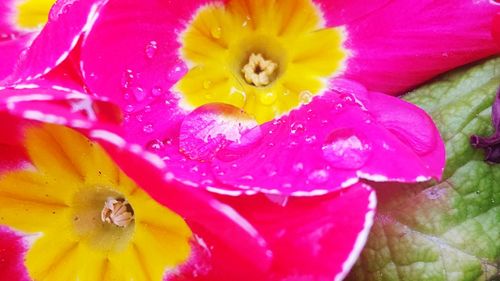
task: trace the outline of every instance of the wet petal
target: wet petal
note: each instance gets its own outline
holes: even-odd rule
[[[401,94],[405,91],[439,74],[456,67],[496,53],[498,49],[491,37],[491,23],[494,15],[500,10],[500,6],[491,4],[489,0],[473,1],[435,1],[427,0],[416,3],[412,1],[393,1],[383,7],[369,13],[365,16],[349,23],[345,27],[349,37],[345,46],[353,52],[347,63],[344,77],[351,78],[364,84],[370,90],[379,91],[390,94]]]
[[[33,95],[31,102],[29,94],[20,98],[12,93],[18,94],[14,89],[3,89],[0,102],[4,103],[2,110],[29,120],[34,120],[26,123],[16,122],[19,126],[33,125],[38,121],[51,122],[69,126],[73,125],[75,120],[85,121],[86,126],[76,126],[92,140],[99,142],[105,148],[112,158],[123,170],[130,177],[156,200],[188,220],[201,226],[208,231],[219,237],[226,247],[233,250],[237,256],[255,266],[254,268],[263,269],[268,266],[270,258],[264,241],[257,231],[242,217],[230,207],[204,193],[199,192],[185,185],[173,178],[171,173],[159,157],[146,151],[136,144],[126,142],[117,132],[120,128],[113,128],[104,124],[93,123],[79,112],[73,112],[61,103],[50,104],[54,97],[65,96],[69,94],[66,90],[46,88],[37,88],[32,94],[36,92],[45,92],[48,97]],[[39,114],[26,114],[31,110],[36,110]]]
[[[105,7],[95,25],[83,42],[82,51],[82,72],[91,91],[100,96],[109,97],[124,109],[128,104],[133,104],[133,108],[129,109],[128,113],[143,109],[153,99],[160,99],[164,101],[164,97],[157,96],[158,91],[168,92],[172,86],[186,73],[187,68],[184,62],[180,60],[178,52],[179,46],[178,38],[179,34],[198,8],[208,1],[183,1],[182,3],[174,1],[119,1],[111,0]]]
[[[263,195],[236,197],[227,197],[222,200],[234,207],[248,218],[263,233],[275,255],[271,270],[263,274],[256,272],[247,272],[243,275],[235,269],[245,268],[245,265],[215,249],[211,258],[207,260],[201,259],[197,265],[200,270],[194,265],[188,265],[179,272],[172,274],[166,279],[170,281],[193,280],[220,280],[224,277],[231,277],[240,280],[342,280],[349,271],[364,245],[373,222],[374,210],[376,204],[375,193],[367,186],[359,184],[347,189],[340,193],[311,198],[290,198],[282,204],[276,204]],[[228,268],[234,267],[234,272],[227,272]]]
[[[257,190],[269,193],[280,193],[300,195],[322,194],[348,186],[362,178],[377,181],[399,181],[406,182],[425,181],[432,177],[439,178],[444,167],[444,147],[437,130],[431,120],[421,109],[392,97],[367,91],[361,85],[345,80],[332,85],[334,89],[323,96],[279,119],[262,125],[263,136],[257,140],[251,152],[243,150],[236,153],[222,149],[212,163],[215,176],[222,182],[228,185],[250,190]],[[418,130],[408,130],[409,122]]]

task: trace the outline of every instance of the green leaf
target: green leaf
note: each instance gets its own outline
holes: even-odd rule
[[[493,58],[475,65],[453,71],[406,95],[405,99],[423,108],[432,116],[438,127],[446,144],[447,156],[447,166],[441,183],[415,185],[393,184],[375,185],[379,200],[379,206],[373,229],[363,253],[349,276],[348,280],[364,281],[373,280],[436,280],[498,280],[500,274],[500,165],[490,165],[483,161],[484,155],[482,151],[473,149],[469,143],[469,137],[473,134],[488,135],[492,132],[491,119],[491,105],[500,84],[500,58]]]

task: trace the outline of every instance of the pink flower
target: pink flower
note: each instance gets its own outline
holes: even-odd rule
[[[103,121],[95,124],[89,116],[111,111],[107,104],[91,103],[87,96],[69,90],[48,88],[30,89],[27,85],[2,89],[0,101],[1,136],[0,183],[0,224],[4,226],[0,230],[0,273],[10,280],[40,279],[45,277],[86,280],[98,280],[96,276],[125,280],[149,277],[156,281],[164,271],[166,280],[220,280],[224,278],[237,278],[241,280],[287,280],[295,278],[310,280],[342,279],[349,271],[363,246],[371,226],[376,202],[374,192],[365,184],[356,184],[339,193],[313,198],[284,198],[259,195],[234,198],[221,197],[217,199],[181,183],[174,177],[160,158],[121,138],[112,124]],[[132,220],[113,225],[113,220],[101,220],[101,209],[118,202],[127,202]],[[116,244],[96,243],[92,241],[107,241],[109,232],[124,246],[109,248]]]
[[[364,244],[372,219],[375,200],[373,191],[359,180],[412,182],[440,178],[444,164],[444,146],[432,121],[423,111],[398,99],[381,93],[398,94],[444,71],[494,53],[495,47],[490,33],[491,19],[499,8],[484,1],[458,3],[454,1],[380,1],[367,4],[360,1],[181,1],[77,1],[57,1],[46,26],[17,64],[1,91],[4,107],[10,114],[49,123],[56,123],[78,128],[89,140],[101,143],[116,164],[154,199],[186,219],[189,229],[205,242],[192,245],[188,262],[178,263],[169,277],[175,280],[218,280],[232,276],[254,280],[331,280],[340,280],[346,275]],[[219,225],[212,225],[206,211],[228,220],[225,210],[237,215],[240,224],[229,226],[236,234]],[[216,209],[199,208],[188,200],[193,193],[200,197],[200,205],[218,201]],[[220,194],[217,201],[204,193],[200,195],[190,187],[198,187]],[[118,106],[119,111],[103,104],[108,101]],[[67,100],[80,99],[68,107]],[[221,195],[239,195],[235,199]],[[120,110],[124,120],[116,117]]]

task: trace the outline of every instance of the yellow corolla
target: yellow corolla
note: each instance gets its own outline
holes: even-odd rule
[[[224,102],[241,108],[261,122],[265,122],[285,113],[303,103],[309,102],[313,95],[320,93],[326,87],[326,79],[340,71],[347,54],[342,46],[344,39],[342,31],[337,28],[325,28],[321,14],[316,6],[309,0],[288,1],[284,0],[272,1],[262,0],[258,1],[234,0],[225,5],[219,4],[211,4],[201,8],[181,36],[181,55],[191,68],[186,76],[179,81],[176,88],[189,106],[197,107],[210,102]]]
[[[32,30],[41,28],[47,22],[50,9],[55,2],[55,0],[22,0],[16,2],[16,6],[15,8],[16,12],[15,21],[18,28],[22,30]]]
[[[190,251],[191,230],[180,216],[153,200],[122,172],[100,146],[74,131],[64,127],[53,125],[46,125],[39,127],[33,127],[26,130],[24,143],[31,163],[20,169],[4,173],[0,177],[0,225],[4,225],[27,234],[33,234],[34,240],[26,255],[25,265],[32,280],[60,281],[77,280],[81,281],[118,280],[161,280],[166,270],[177,266],[188,258]]]

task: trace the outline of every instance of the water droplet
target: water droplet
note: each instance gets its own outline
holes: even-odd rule
[[[212,85],[212,81],[208,80],[204,80],[206,81],[203,81],[203,88],[205,89],[209,89]]]
[[[218,26],[216,27],[215,27],[211,29],[211,33],[212,37],[216,39],[220,39],[222,35],[222,28]]]
[[[272,164],[269,163],[264,166],[265,173],[266,171],[267,176],[272,177],[276,175],[277,173],[276,166]]]
[[[164,146],[164,142],[158,139],[154,139],[147,143],[147,148],[152,151],[159,151],[163,149],[165,145]]]
[[[161,96],[163,93],[163,91],[161,87],[157,86],[156,86],[152,88],[151,93],[154,96]]]
[[[343,128],[345,129],[339,129],[331,133],[327,138],[322,147],[323,157],[330,162],[332,166],[339,168],[350,169],[356,169],[362,167],[370,156],[371,148],[371,144],[367,138],[363,134],[355,132],[353,129]]]
[[[143,127],[143,131],[146,133],[150,133],[154,132],[154,129],[152,124],[148,124]]]
[[[272,92],[262,92],[258,93],[259,102],[262,103],[264,105],[270,105],[274,104],[277,100],[278,97],[276,93]]]
[[[151,112],[151,110],[152,110],[150,105],[146,105],[144,108],[144,112]]]
[[[126,105],[125,110],[126,112],[130,113],[134,111],[134,106],[130,104],[128,105]]]
[[[304,169],[304,164],[301,162],[297,162],[299,163],[295,163],[292,168],[294,172],[299,173],[303,171]]]
[[[122,77],[121,84],[122,87],[126,89],[127,89],[134,78],[134,74],[132,70],[130,69],[126,69]]]
[[[137,101],[141,101],[145,99],[146,95],[145,91],[140,87],[135,87],[133,90],[133,94],[135,98]]]
[[[301,123],[300,123],[295,122],[291,124],[291,134],[296,134],[300,132],[303,132],[304,130],[304,125]]]
[[[305,104],[311,103],[313,95],[310,91],[305,90],[307,91],[304,91],[300,92],[299,97],[299,99],[300,103]]]
[[[215,156],[224,161],[230,161],[238,157],[253,146],[256,140],[260,138],[262,134],[258,125],[255,119],[240,109],[231,105],[218,103],[203,105],[190,113],[183,121],[181,125],[179,140],[180,151],[189,158],[194,160],[205,161],[213,159]]]
[[[321,170],[316,170],[310,173],[307,179],[314,183],[319,184],[325,183],[328,180],[329,176],[329,172],[323,169],[319,169]]]
[[[157,43],[156,41],[151,41],[146,45],[145,52],[146,56],[151,59],[152,58],[154,57],[156,53],[158,48]]]
[[[309,144],[312,144],[316,142],[317,138],[315,135],[309,135],[311,136],[306,136],[305,138],[305,142]]]

